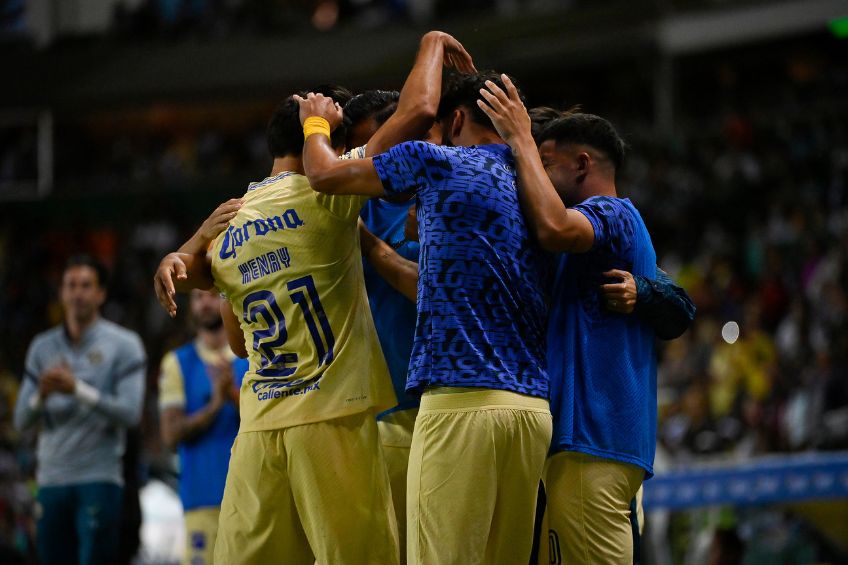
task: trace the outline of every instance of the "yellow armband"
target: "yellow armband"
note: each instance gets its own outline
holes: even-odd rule
[[[306,119],[303,124],[304,140],[308,139],[310,135],[318,133],[325,135],[329,140],[331,137],[331,131],[329,123],[327,120],[321,117],[317,117],[313,116]]]

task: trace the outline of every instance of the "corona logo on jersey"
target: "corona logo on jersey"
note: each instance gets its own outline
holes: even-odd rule
[[[262,237],[271,232],[288,229],[296,229],[304,225],[296,210],[291,208],[279,215],[262,219],[250,220],[239,226],[229,226],[224,236],[219,255],[222,260],[237,257],[237,248],[239,248],[252,237]]]

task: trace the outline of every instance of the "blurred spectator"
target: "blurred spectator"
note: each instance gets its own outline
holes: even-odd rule
[[[162,439],[167,446],[178,450],[181,471],[179,489],[185,517],[186,540],[184,564],[211,563],[217,532],[220,509],[232,446],[239,428],[238,398],[241,381],[248,366],[247,360],[236,358],[229,346],[221,314],[221,306],[230,307],[217,293],[194,289],[189,296],[189,310],[198,335],[195,339],[166,354],[161,365],[159,407]]]
[[[22,431],[40,424],[38,443],[38,500],[41,510],[38,520],[36,541],[40,561],[47,564],[66,564],[69,560],[83,564],[116,562],[120,530],[123,493],[123,476],[121,458],[125,448],[125,429],[137,424],[140,416],[145,367],[144,348],[138,335],[100,318],[100,307],[105,300],[106,270],[88,255],[70,258],[62,275],[61,296],[65,323],[36,337],[27,354],[24,379],[15,409],[15,426]]]

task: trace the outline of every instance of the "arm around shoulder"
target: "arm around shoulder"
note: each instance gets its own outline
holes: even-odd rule
[[[220,311],[226,333],[229,346],[235,355],[241,358],[247,358],[248,354],[246,344],[245,336],[241,328],[239,320],[234,311],[229,301],[221,301]]]

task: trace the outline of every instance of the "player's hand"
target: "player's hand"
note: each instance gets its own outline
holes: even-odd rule
[[[471,56],[460,42],[450,35],[442,32],[443,50],[443,65],[447,68],[451,68],[461,73],[466,74],[476,73],[477,69],[475,67]]]
[[[635,280],[630,272],[614,269],[603,273],[603,275],[610,278],[619,278],[622,282],[601,285],[601,289],[605,305],[607,309],[613,312],[624,314],[629,314],[634,311],[637,299],[637,289]]]
[[[76,380],[69,367],[64,361],[45,372],[40,379],[40,392],[42,385],[47,392],[42,396],[46,397],[50,392],[57,392],[67,394],[73,394],[76,387]]]
[[[158,301],[163,308],[168,313],[170,317],[175,318],[177,311],[177,306],[174,298],[176,293],[174,282],[174,277],[178,280],[184,280],[187,278],[186,265],[180,257],[178,253],[170,253],[162,259],[154,277],[154,287]]]
[[[205,240],[210,241],[214,240],[220,233],[226,229],[229,223],[235,216],[243,203],[243,199],[235,198],[227,201],[219,205],[203,223],[200,228],[201,235]]]
[[[343,115],[341,106],[330,98],[323,95],[309,92],[305,99],[297,95],[292,96],[299,105],[299,115],[301,124],[309,117],[320,117],[326,119],[330,125],[331,131],[333,131],[341,124]]]
[[[499,135],[514,149],[516,145],[522,142],[532,142],[531,125],[530,117],[523,103],[515,86],[506,74],[502,74],[501,78],[506,88],[506,92],[492,81],[486,81],[485,86],[480,92],[482,99],[477,99],[477,104],[481,109],[492,121]]]
[[[49,395],[58,391],[55,380],[52,377],[53,373],[57,370],[57,366],[54,366],[41,374],[38,380],[38,392],[42,400],[46,399]]]
[[[212,401],[216,406],[220,406],[231,397],[231,390],[234,386],[234,377],[231,364],[222,359],[212,367],[210,372],[212,377],[213,384],[212,391]]]

